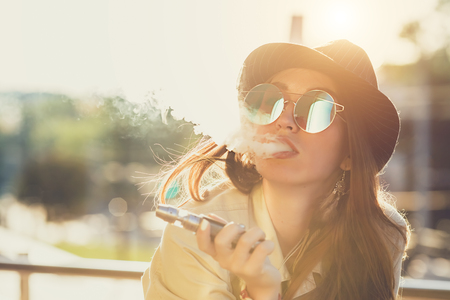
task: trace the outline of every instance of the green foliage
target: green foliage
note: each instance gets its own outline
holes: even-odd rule
[[[399,35],[402,38],[404,38],[410,41],[415,44],[418,44],[418,36],[421,29],[420,22],[418,21],[414,21],[404,25],[402,30]]]
[[[63,215],[77,216],[94,209],[98,212],[106,209],[108,201],[117,196],[126,199],[132,211],[143,199],[134,184],[125,177],[116,182],[111,182],[105,179],[104,166],[111,162],[116,162],[125,168],[130,163],[143,165],[148,169],[158,169],[160,161],[153,156],[169,162],[173,157],[185,153],[198,137],[193,132],[193,125],[184,121],[174,120],[169,113],[167,123],[163,123],[161,113],[149,103],[131,103],[119,97],[80,99],[70,98],[64,95],[48,94],[17,94],[0,95],[0,100],[6,96],[20,104],[20,125],[15,132],[0,131],[0,178],[16,178],[14,185],[15,190],[11,190],[6,179],[0,182],[0,187],[3,191],[15,193],[22,201],[44,203],[50,211],[49,218],[58,218]],[[21,150],[14,153],[14,149]],[[16,162],[8,167],[12,161]],[[19,156],[13,159],[12,155]],[[4,110],[3,114],[9,113]]]
[[[19,183],[18,193],[18,197],[26,202],[30,203],[37,202],[42,203],[48,207],[60,207],[62,200],[65,204],[64,211],[69,211],[73,214],[79,214],[84,213],[83,205],[86,194],[88,179],[87,167],[85,161],[62,158],[49,153],[46,157],[40,160],[31,160],[25,166],[22,177]]]
[[[427,84],[431,85],[450,84],[450,59],[445,49],[440,49],[434,53],[429,57],[422,57],[417,63],[413,64],[399,66],[395,65],[385,65],[379,70],[383,73],[385,81],[391,84],[416,85],[420,84],[424,85]]]
[[[450,55],[449,51],[450,43],[450,28],[448,20],[450,19],[450,0],[439,0],[436,5],[435,9],[431,13],[424,16],[420,19],[414,20],[404,25],[399,35],[399,37],[406,39],[416,46],[420,50],[421,56],[421,60],[427,60],[432,56],[436,56],[436,52],[440,52],[442,51],[447,52],[447,56]]]
[[[414,45],[420,52],[420,58],[418,62],[413,64],[401,66],[384,66],[382,71],[386,76],[386,81],[395,84],[418,85],[416,84],[441,85],[450,83],[450,23],[447,21],[450,20],[450,0],[439,0],[433,12],[425,16],[420,19],[414,20],[404,25],[399,37],[406,39]],[[429,42],[433,39],[433,43]]]

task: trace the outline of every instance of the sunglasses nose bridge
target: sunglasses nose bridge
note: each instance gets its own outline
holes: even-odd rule
[[[292,103],[295,108],[296,103],[297,102],[295,102],[291,100],[284,100],[283,105],[283,111],[285,111],[287,106],[287,104]]]
[[[285,112],[288,104],[291,103],[292,103],[292,115],[294,118],[294,120],[296,116],[295,109],[296,105],[298,101],[286,100],[284,102],[283,108],[283,112]]]
[[[288,100],[284,100],[283,103],[283,108],[276,121],[274,122],[277,122],[278,126],[283,127],[288,127],[292,129],[290,130],[295,130],[299,129],[295,121],[295,114],[294,110],[296,103],[295,101]],[[289,108],[289,103],[292,103],[292,108]]]

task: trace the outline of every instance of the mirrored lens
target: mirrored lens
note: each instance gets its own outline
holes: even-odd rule
[[[283,110],[284,105],[284,101],[283,96],[279,89],[275,86],[270,84],[260,84],[255,87],[249,92],[245,98],[244,103],[245,112],[246,116],[252,123],[260,125],[266,125],[271,123],[277,119],[280,115]]]
[[[335,116],[335,110],[334,99],[327,93],[323,91],[310,91],[303,95],[297,102],[294,114],[298,126],[310,133],[316,133],[324,130],[331,124]]]

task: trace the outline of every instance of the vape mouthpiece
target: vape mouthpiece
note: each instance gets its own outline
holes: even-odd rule
[[[167,222],[172,223],[176,222],[175,221],[179,220],[179,210],[175,207],[169,205],[159,204],[157,209],[156,212],[156,216]]]

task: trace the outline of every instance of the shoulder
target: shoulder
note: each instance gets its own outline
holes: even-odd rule
[[[388,219],[399,227],[400,231],[392,226],[384,226],[386,245],[392,257],[394,280],[395,278],[394,295],[397,295],[401,276],[402,268],[402,262],[405,257],[407,244],[409,237],[408,238],[409,233],[408,226],[407,222],[404,216],[393,206],[388,203],[384,202],[382,206],[385,215]]]
[[[399,213],[397,209],[393,206],[387,203],[384,203],[382,207],[385,215],[393,222],[400,226],[400,227],[405,228],[407,227],[407,224],[405,219],[403,215]]]
[[[390,251],[396,256],[402,257],[405,250],[407,244],[407,240],[408,232],[408,225],[406,220],[404,216],[393,206],[385,202],[382,207],[385,215],[388,219],[399,227],[400,231],[392,226],[384,226],[385,235]]]

